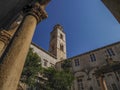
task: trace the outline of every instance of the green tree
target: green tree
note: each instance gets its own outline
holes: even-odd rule
[[[71,60],[64,60],[62,64],[61,63],[61,67],[64,71],[69,72],[72,65],[71,62]]]
[[[74,79],[72,72],[71,74],[69,67],[70,69],[71,65],[70,67],[71,63],[70,61],[65,61],[62,65],[63,70],[59,71],[53,67],[46,68],[42,68],[41,65],[40,57],[35,53],[34,53],[32,48],[30,48],[30,49],[27,56],[25,64],[23,70],[20,81],[31,87],[31,86],[35,87],[35,86],[39,87],[40,90],[70,90],[72,83],[72,82]],[[41,73],[43,76],[44,77],[39,79],[38,74],[38,73]],[[36,78],[37,79],[41,80],[38,82],[36,82]]]
[[[72,83],[74,79],[74,77],[72,73],[70,71],[66,70],[62,69],[64,70],[59,71],[52,67],[50,67],[44,70],[44,76],[49,80],[46,81],[44,86],[46,87],[45,90],[70,90]]]
[[[29,86],[34,86],[34,85],[36,81],[36,77],[38,74],[39,71],[40,73],[42,69],[41,64],[40,57],[35,53],[34,53],[32,48],[30,48],[27,56],[25,64],[23,70],[20,81],[23,83],[27,84]]]

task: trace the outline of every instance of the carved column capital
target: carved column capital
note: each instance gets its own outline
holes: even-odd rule
[[[11,40],[11,36],[6,30],[2,30],[1,32],[0,30],[0,41],[4,42],[5,44],[9,43],[10,38]]]
[[[38,4],[40,3],[34,3],[36,4],[32,5],[32,8],[28,11],[26,15],[31,15],[35,17],[38,23],[42,20],[48,17],[47,13],[46,12],[42,6],[43,5]]]

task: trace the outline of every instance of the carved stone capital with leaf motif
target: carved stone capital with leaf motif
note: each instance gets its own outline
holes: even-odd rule
[[[47,18],[48,16],[46,12],[42,6],[38,3],[35,3],[32,7],[27,13],[27,15],[31,15],[35,17],[38,23],[42,20]]]

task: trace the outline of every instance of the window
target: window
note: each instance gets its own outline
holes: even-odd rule
[[[113,48],[110,48],[106,50],[108,55],[110,56],[114,56],[115,54],[112,49]]]
[[[78,81],[78,90],[84,90],[83,85],[83,80],[79,78],[78,77],[77,83]]]
[[[60,34],[60,37],[63,41],[63,36],[64,35]]]
[[[63,51],[64,51],[64,46],[62,45],[60,45],[60,50]]]
[[[76,59],[74,60],[75,62],[75,66],[79,66],[80,65],[79,60],[80,59]]]
[[[47,66],[48,61],[44,59],[44,66]]]
[[[113,90],[118,90],[117,86],[115,85],[117,84],[113,84],[111,85]]]
[[[96,58],[94,54],[90,54],[90,56],[91,62],[92,62],[96,61]]]

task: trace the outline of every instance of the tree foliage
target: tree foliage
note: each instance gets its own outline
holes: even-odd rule
[[[62,69],[65,71],[70,71],[71,65],[72,67],[71,60],[64,60],[62,64],[61,65]]]
[[[68,72],[68,68],[66,72],[66,70],[63,70],[59,71],[52,67],[49,68],[45,69],[44,72],[44,76],[47,77],[48,80],[47,80],[45,84],[46,88],[46,90],[70,90],[72,83],[74,79],[73,75],[69,70]]]
[[[34,85],[36,80],[36,76],[38,75],[38,71],[39,72],[42,70],[40,61],[40,57],[35,53],[34,53],[32,48],[30,48],[27,56],[25,64],[23,70],[20,81],[30,86],[33,86]]]
[[[73,75],[70,70],[69,67],[70,69],[70,63],[72,62],[68,61],[65,61],[62,65],[63,70],[59,71],[53,67],[45,68],[43,68],[41,67],[40,58],[36,53],[34,53],[32,48],[30,48],[30,49],[27,56],[23,71],[21,77],[20,81],[26,84],[31,87],[31,86],[36,87],[36,85],[38,86],[40,90],[70,90],[72,83],[72,82],[74,79]],[[41,73],[43,76],[43,78],[39,79],[41,81],[37,82],[36,83],[36,79],[40,78],[39,76],[38,78],[38,73]],[[45,78],[46,78],[45,80],[41,80]]]

